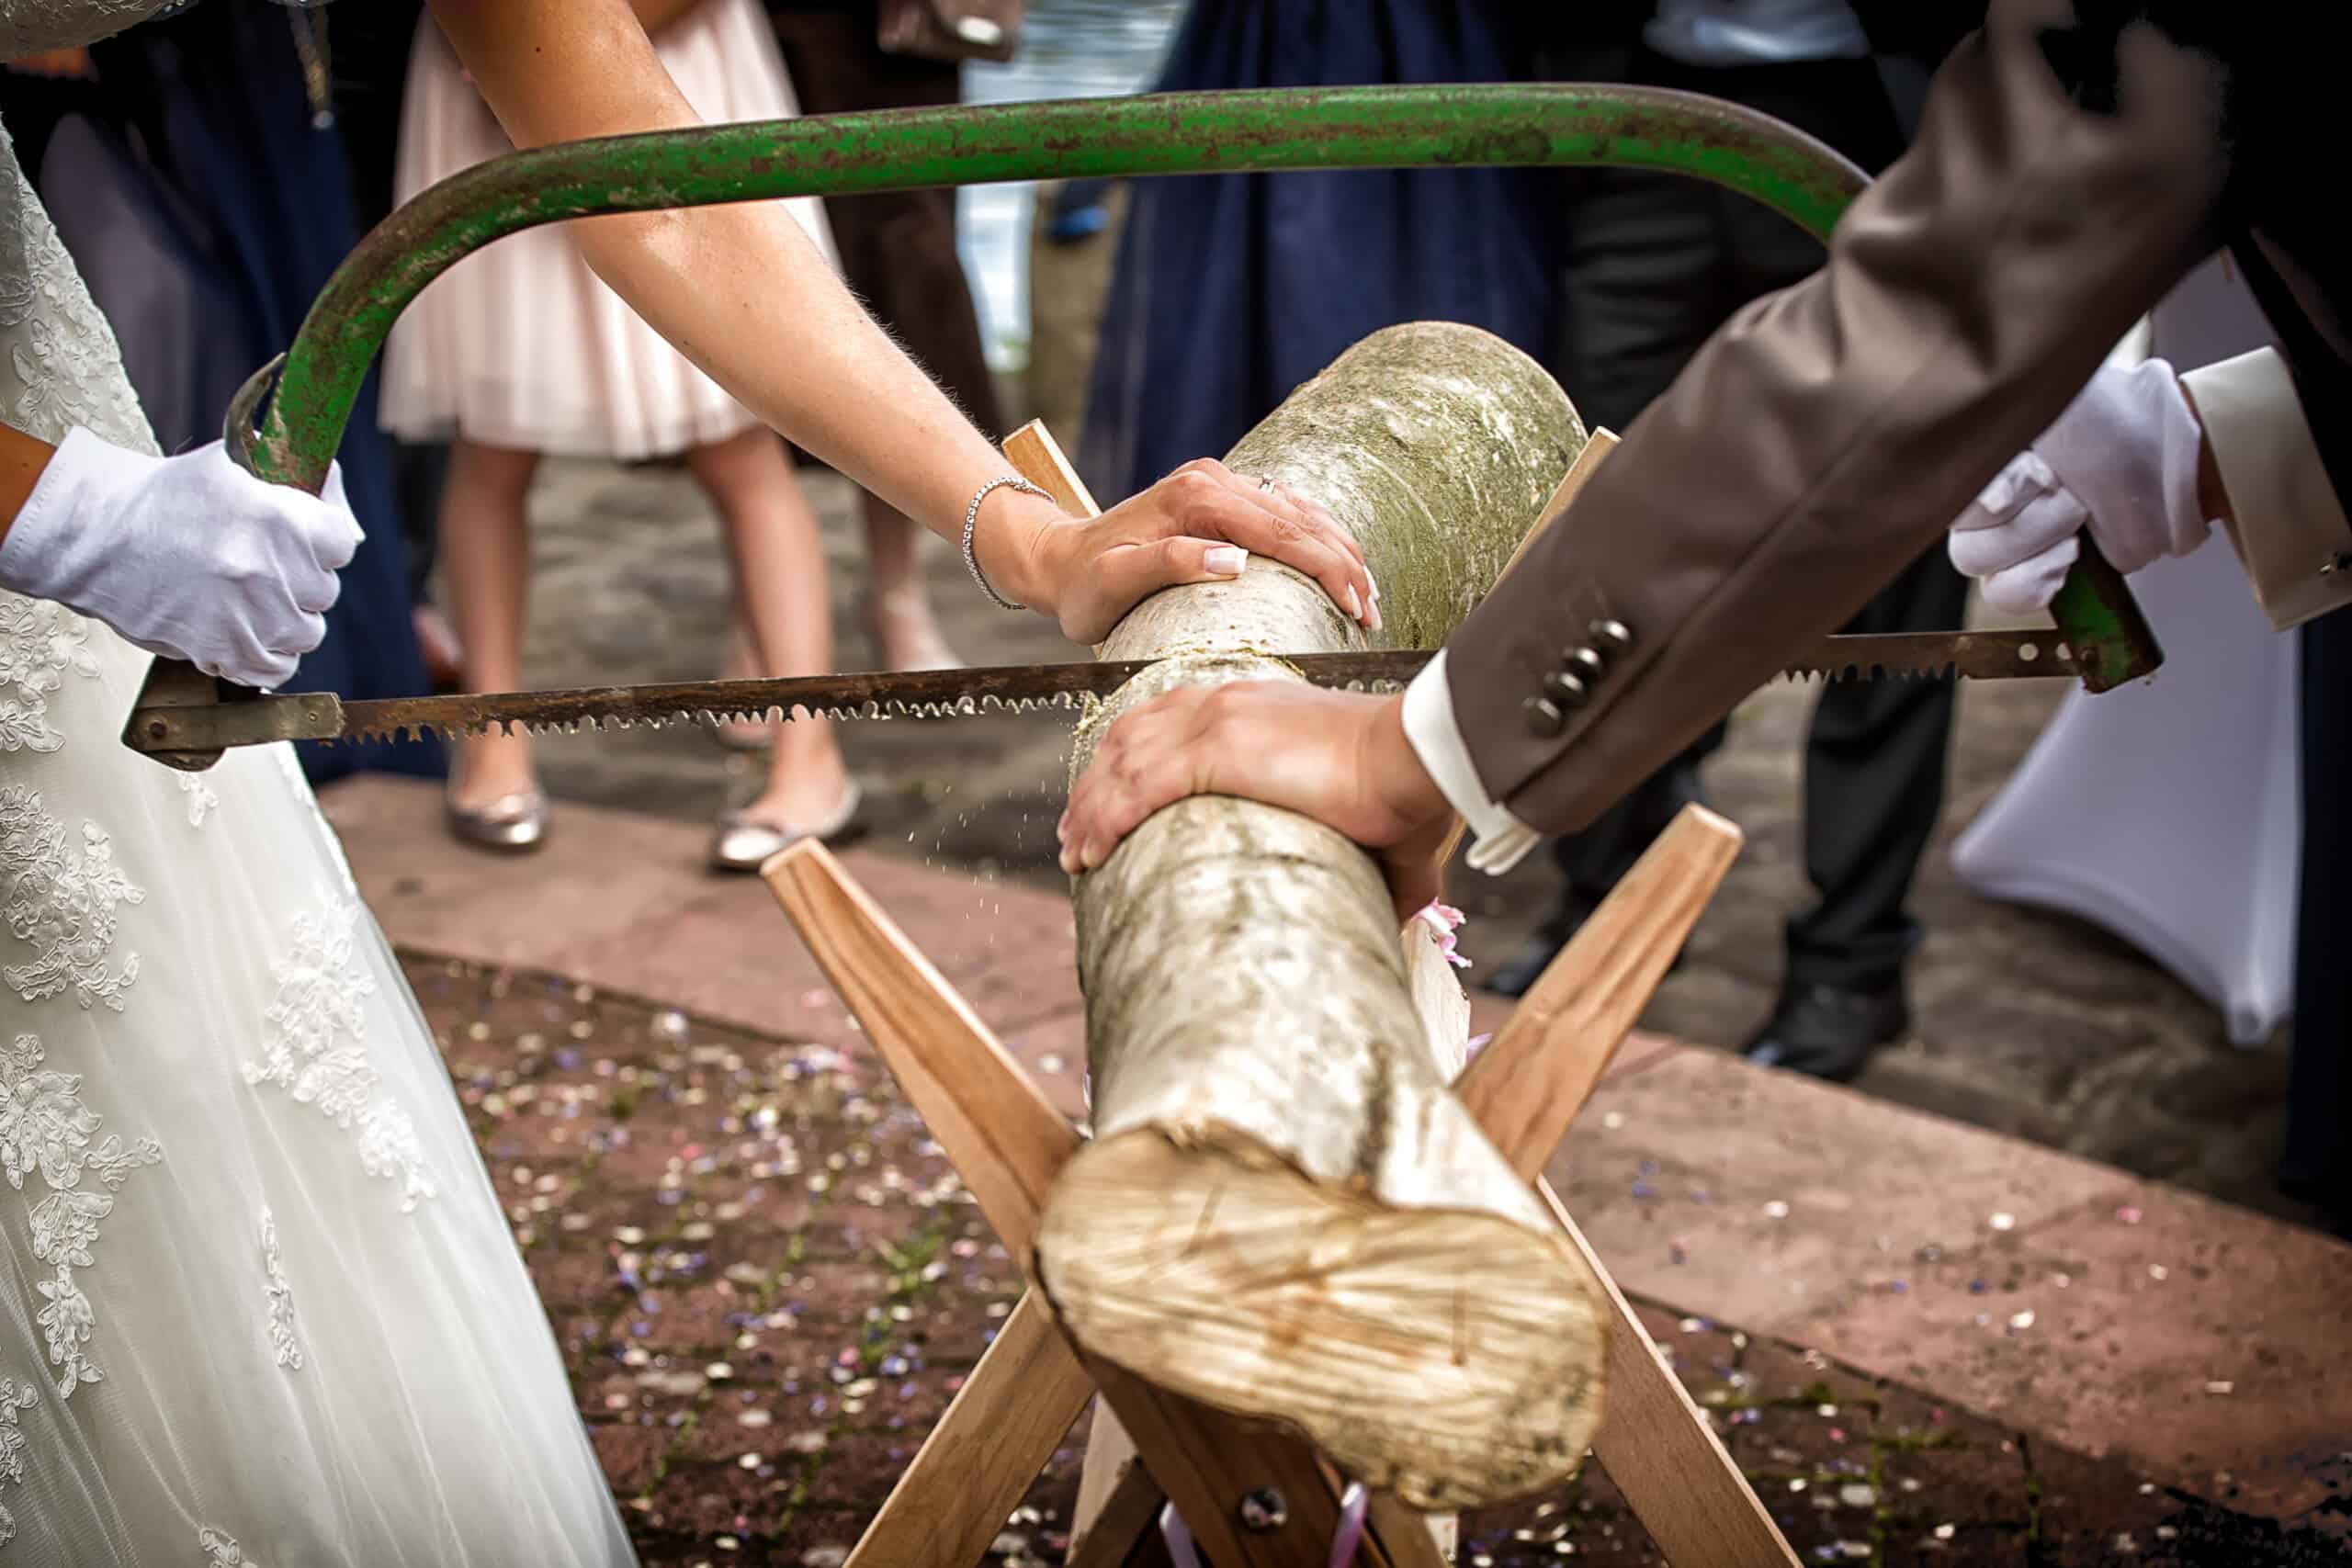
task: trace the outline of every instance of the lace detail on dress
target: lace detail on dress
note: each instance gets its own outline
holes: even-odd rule
[[[0,396],[10,423],[37,439],[55,443],[77,424],[118,446],[153,455],[158,449],[121,366],[119,344],[11,154],[0,157],[0,344],[6,347],[0,363],[14,381]],[[157,8],[162,0],[0,0],[0,59],[105,35]],[[4,130],[0,130],[0,153],[13,152]]]
[[[279,989],[264,1015],[272,1031],[267,1051],[243,1069],[248,1084],[274,1084],[289,1091],[298,1103],[313,1105],[343,1129],[356,1131],[361,1164],[370,1175],[399,1180],[403,1213],[435,1194],[410,1115],[381,1092],[381,1080],[366,1054],[364,998],[376,991],[375,980],[354,960],[355,931],[360,912],[356,903],[331,904],[325,916],[294,918],[291,952],[270,966]]]
[[[111,965],[120,903],[142,903],[146,896],[113,862],[111,840],[95,823],[84,821],[79,847],[71,849],[63,823],[45,811],[40,793],[13,786],[0,790],[0,878],[5,878],[0,911],[13,935],[34,947],[35,961],[0,972],[25,1001],[40,1000],[71,989],[83,1009],[99,1000],[119,1012],[124,1006],[122,994],[139,976],[139,956],[125,953],[119,965]]]
[[[87,623],[61,604],[0,592],[0,750],[56,751],[65,739],[49,721],[48,694],[61,689],[67,671],[90,679],[98,673],[96,658],[88,646]]]
[[[204,1568],[263,1568],[260,1563],[246,1556],[236,1540],[210,1527],[205,1527],[199,1529],[198,1545],[206,1553]]]
[[[39,1404],[39,1389],[29,1382],[20,1386],[13,1377],[0,1376],[0,1484],[24,1484],[28,1439],[19,1426],[19,1413]],[[0,1545],[4,1545],[16,1535],[16,1521],[7,1507],[0,1505]]]
[[[264,1287],[267,1306],[267,1327],[277,1367],[299,1371],[305,1359],[295,1331],[293,1298],[290,1284],[284,1271],[273,1214],[266,1204],[260,1211],[261,1239],[265,1277]]]
[[[187,798],[187,818],[191,827],[201,828],[208,811],[220,804],[219,795],[197,774],[176,772],[174,776],[183,793]]]
[[[83,45],[107,37],[164,8],[172,0],[0,0],[0,59],[12,59],[50,50]]]
[[[118,1135],[92,1146],[101,1118],[82,1103],[80,1076],[46,1069],[44,1048],[37,1035],[24,1033],[0,1051],[0,1170],[12,1187],[22,1190],[28,1177],[38,1174],[50,1193],[31,1209],[33,1252],[56,1272],[36,1287],[48,1303],[38,1314],[51,1363],[60,1369],[59,1395],[67,1399],[81,1383],[101,1381],[103,1373],[84,1351],[96,1324],[93,1307],[74,1277],[74,1269],[93,1267],[100,1224],[115,1205],[112,1195],[133,1168],[160,1162],[162,1150],[147,1137],[126,1150]],[[84,1175],[93,1176],[105,1191],[94,1191],[81,1185]]]

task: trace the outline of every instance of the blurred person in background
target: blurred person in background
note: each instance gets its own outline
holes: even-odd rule
[[[326,10],[215,3],[41,62],[43,79],[15,72],[0,81],[11,125],[20,128],[27,165],[65,244],[125,344],[126,368],[165,451],[181,451],[219,438],[229,400],[250,374],[288,347],[311,303],[358,236],[337,109],[334,26]],[[339,454],[346,496],[367,536],[326,617],[326,640],[304,657],[288,689],[331,691],[346,699],[417,695],[428,681],[410,612],[410,571],[389,446],[377,427],[378,377],[371,373],[361,388]],[[319,784],[367,768],[439,777],[445,756],[435,738],[298,748],[306,773]]]
[[[767,0],[767,16],[805,113],[814,115],[951,106],[961,100],[960,59],[1010,59],[1022,6],[1004,3],[906,4],[903,0],[834,0],[831,5]],[[957,192],[940,188],[823,198],[845,281],[905,348],[944,387],[979,429],[996,439],[1005,433],[997,389],[986,357],[976,307],[957,254]],[[877,664],[898,670],[953,668],[962,663],[941,635],[921,571],[921,526],[868,491],[862,499],[867,567],[863,615]],[[921,14],[933,11],[962,23],[967,38]]]
[[[1098,494],[1128,495],[1203,452],[1223,453],[1296,387],[1368,333],[1404,321],[1438,319],[1480,326],[1540,358],[1550,338],[1550,181],[1535,170],[1421,170],[1175,176],[1134,181],[1093,366],[1078,465]],[[1528,75],[1532,9],[1496,0],[1195,0],[1184,15],[1154,91],[1501,81]]]
[[[529,568],[526,500],[544,454],[628,460],[678,454],[721,513],[755,674],[821,674],[833,669],[830,591],[818,522],[776,435],[661,338],[592,274],[564,225],[512,234],[459,263],[428,287],[396,323],[388,346],[384,423],[405,441],[452,440],[439,519],[439,547],[469,690],[520,690]],[[635,7],[670,73],[699,114],[710,123],[792,118],[797,111],[790,85],[754,0],[639,0]],[[756,728],[776,731],[762,793],[719,818],[708,852],[714,867],[748,873],[797,837],[841,838],[853,829],[860,797],[829,724],[808,719]],[[435,25],[427,17],[417,30],[406,86],[394,200],[404,202],[443,178],[513,149]],[[457,838],[486,848],[526,852],[543,842],[548,816],[526,736],[496,734],[469,740],[451,776],[445,816]],[[820,204],[805,198],[786,204],[813,240],[829,246]]]
[[[339,130],[345,148],[358,229],[366,233],[392,209],[400,121],[408,61],[424,0],[369,0],[364,5],[344,5],[334,16],[338,43],[334,79]],[[437,519],[448,454],[447,441],[410,443],[386,433],[393,452],[394,481],[409,565],[413,620],[428,679],[435,691],[460,690],[463,678],[461,656],[453,628],[428,587],[437,560]]]
[[[1804,756],[1804,858],[1816,901],[1789,919],[1779,1000],[1744,1049],[1750,1059],[1841,1080],[1909,1028],[1904,966],[1923,935],[1905,901],[1941,808],[1956,694],[1949,679],[1885,679],[1825,684],[1811,719]],[[1582,169],[1564,174],[1560,334],[1549,364],[1589,423],[1623,432],[1739,308],[1809,276],[1824,264],[1824,248],[1792,223],[1747,197],[1679,174]],[[1547,44],[1545,75],[1694,91],[1745,105],[1806,130],[1875,175],[1905,149],[1934,65],[1983,17],[1984,5],[1849,6],[1846,0],[1640,0],[1579,10]],[[1528,946],[1495,971],[1489,989],[1520,996],[1683,805],[1704,800],[1698,770],[1725,736],[1721,723],[1580,831],[1553,841],[1562,889]],[[1965,615],[1967,585],[1938,549],[1928,551],[1844,629],[1871,633],[1957,629]]]

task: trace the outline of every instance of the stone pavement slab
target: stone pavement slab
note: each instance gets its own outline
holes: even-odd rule
[[[2352,1250],[2318,1235],[2031,1145],[1653,1036],[1628,1043],[1549,1169],[1566,1201],[1627,1291],[1672,1313],[1808,1346],[1866,1376],[1893,1381],[2092,1459],[2113,1455],[2184,1492],[2287,1520],[2344,1499],[2351,1446]],[[757,880],[706,874],[695,827],[595,807],[562,807],[546,852],[522,860],[492,857],[448,840],[429,786],[366,778],[325,797],[377,918],[403,951],[543,971],[788,1041],[854,1046],[855,1031]],[[1068,1113],[1080,1113],[1082,1029],[1066,899],[864,849],[844,856],[851,870],[991,1021]],[[1474,1026],[1492,1029],[1508,1010],[1482,996]]]
[[[2341,1495],[2352,1434],[2352,1247],[2302,1228],[2077,1158],[1706,1050],[1675,1047],[1602,1084],[1549,1168],[1564,1201],[1627,1292],[1786,1339],[2094,1455],[2120,1454],[2164,1481],[2270,1516],[2290,1518]]]
[[[523,857],[494,854],[456,841],[442,829],[438,790],[415,781],[366,774],[325,793],[321,803],[344,840],[366,898],[390,938],[401,948],[594,977],[601,987],[656,998],[686,1010],[797,1039],[842,1042],[854,1032],[821,976],[759,879],[706,869],[703,832],[685,823],[597,807],[559,804],[543,850]],[[975,874],[931,870],[909,858],[853,848],[843,863],[1000,1032],[1017,1031],[1077,1008],[1073,921],[1068,899]]]

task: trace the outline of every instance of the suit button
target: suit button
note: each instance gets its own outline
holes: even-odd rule
[[[1631,647],[1634,638],[1630,630],[1623,622],[1612,619],[1601,619],[1591,622],[1589,627],[1589,636],[1610,652],[1622,652]]]
[[[1567,651],[1562,658],[1562,664],[1572,675],[1589,684],[1597,682],[1605,671],[1606,661],[1599,652],[1589,647],[1580,647]]]
[[[1546,697],[1564,712],[1574,711],[1587,702],[1589,693],[1587,684],[1575,675],[1555,672],[1545,676],[1542,683]]]
[[[1556,738],[1564,732],[1566,723],[1566,715],[1551,702],[1543,698],[1531,698],[1523,705],[1529,728],[1536,735],[1546,739]]]

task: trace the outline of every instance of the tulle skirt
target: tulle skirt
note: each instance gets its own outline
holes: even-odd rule
[[[557,223],[506,236],[455,265],[402,313],[388,343],[381,419],[386,429],[412,442],[463,437],[481,444],[569,456],[632,459],[673,453],[735,435],[757,423],[755,416],[690,364],[591,273],[571,239],[570,226]],[[706,0],[659,34],[656,51],[691,105],[709,123],[792,118],[797,105],[770,28],[756,0]],[[421,22],[406,83],[395,195],[403,202],[444,178],[514,149],[430,17]],[[831,260],[834,255],[820,201],[810,197],[786,204]]]

